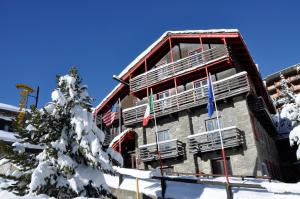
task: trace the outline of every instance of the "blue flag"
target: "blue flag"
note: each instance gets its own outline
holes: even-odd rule
[[[210,77],[210,75],[209,75],[207,80],[208,82],[207,81],[208,85],[208,102],[207,107],[208,111],[208,115],[210,118],[213,114],[214,110],[214,99],[213,92],[212,83]]]

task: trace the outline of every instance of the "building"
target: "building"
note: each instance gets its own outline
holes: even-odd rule
[[[266,84],[267,89],[279,114],[280,114],[282,109],[283,105],[290,102],[289,96],[289,92],[292,92],[294,94],[299,94],[300,90],[300,63],[294,65],[284,68],[284,69],[267,76],[264,80]],[[290,129],[283,128],[281,125],[277,126],[279,134],[276,137],[276,143],[280,160],[282,171],[284,178],[283,180],[291,182],[298,182],[300,179],[300,161],[298,161],[296,157],[296,153],[297,147],[291,147],[289,140],[289,133]],[[282,118],[278,117],[278,124],[282,124],[279,120],[281,120],[284,122]]]
[[[98,106],[95,111],[98,124],[106,133],[106,143],[120,151],[125,159],[125,166],[146,169],[158,168],[161,163],[163,168],[169,171],[187,173],[225,174],[220,151],[221,147],[215,112],[211,119],[207,114],[207,78],[209,73],[211,74],[221,122],[221,130],[226,150],[227,162],[230,174],[235,175],[260,176],[267,175],[273,178],[280,178],[280,171],[277,152],[273,138],[277,133],[269,114],[275,114],[275,109],[269,96],[255,64],[239,31],[235,29],[222,29],[218,30],[170,31],[165,33],[134,60],[117,77],[126,83],[119,83]],[[155,96],[154,105],[157,122],[157,138],[153,119],[147,127],[141,126],[148,100],[148,96],[152,90]],[[113,112],[112,108],[117,106],[119,98],[121,102],[122,115]],[[159,143],[160,159],[157,152],[156,139]],[[120,123],[123,132],[118,136]]]
[[[292,92],[296,94],[300,93],[300,63],[293,65],[282,70],[267,76],[264,80],[265,80],[268,92],[270,95],[277,109],[280,109],[282,106],[286,101],[286,94],[285,96],[283,92],[282,94],[281,82],[286,80],[287,85]]]
[[[11,129],[12,121],[14,118],[15,120],[17,116],[19,111],[19,108],[14,106],[2,103],[0,103],[0,130],[8,132],[10,132],[13,130]]]
[[[12,121],[16,118],[18,114],[19,108],[14,106],[2,103],[0,103],[0,142],[4,141],[4,142],[12,144],[13,142],[17,141],[17,138],[16,138],[14,133],[12,133]],[[9,170],[14,169],[12,164],[4,162],[3,162],[2,158],[4,157],[3,154],[0,153],[0,173],[3,174]]]

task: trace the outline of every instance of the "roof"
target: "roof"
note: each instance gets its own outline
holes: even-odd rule
[[[21,139],[17,138],[18,136],[15,132],[11,132],[0,130],[0,140],[7,142],[14,143],[23,141]],[[39,145],[35,145],[28,143],[23,143],[23,145],[25,148],[36,149],[43,149],[43,147]]]
[[[291,66],[287,67],[285,67],[285,68],[281,70],[271,74],[265,77],[264,80],[268,82],[268,81],[272,81],[277,78],[278,78],[280,74],[286,74],[291,72],[297,70],[297,68],[299,68],[298,71],[300,68],[300,63],[298,63]]]
[[[7,104],[1,103],[0,104],[0,110],[6,110],[14,112],[18,112],[19,110],[19,108],[15,106]]]
[[[123,78],[125,74],[126,74],[142,59],[156,47],[162,40],[171,35],[182,34],[200,34],[219,33],[239,33],[239,30],[237,29],[209,29],[207,30],[192,30],[172,31],[167,31],[164,33],[153,43],[146,49],[141,53],[127,66],[125,68],[118,76],[121,80]],[[115,86],[113,90],[105,97],[103,99],[99,104],[94,111],[95,111],[96,114],[99,109],[109,97],[110,96],[117,90],[119,89],[119,87],[123,86],[120,82],[119,84]]]
[[[239,30],[237,29],[211,29],[207,30],[193,30],[175,31],[167,31],[158,39],[151,45],[145,50],[137,57],[117,76],[120,78],[122,78],[131,68],[137,64],[139,60],[140,60],[147,54],[161,41],[166,37],[170,35],[179,34],[191,34],[216,33],[226,33],[239,32]]]

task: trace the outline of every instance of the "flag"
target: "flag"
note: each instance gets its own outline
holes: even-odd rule
[[[117,114],[117,112],[112,112],[112,110],[107,111],[105,114],[104,114],[102,118],[103,122],[107,127],[111,126],[115,119]]]
[[[151,118],[151,114],[154,110],[153,96],[152,91],[149,97],[149,100],[147,101],[149,101],[147,105],[143,120],[143,126],[147,126],[149,121]]]
[[[214,110],[214,100],[213,89],[211,80],[211,76],[209,75],[207,80],[208,88],[208,102],[207,107],[208,111],[208,115],[210,118],[213,114]]]

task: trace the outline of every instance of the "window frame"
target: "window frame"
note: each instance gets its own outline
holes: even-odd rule
[[[207,89],[207,77],[206,77],[199,79],[192,82],[193,88],[195,92],[195,95],[196,99],[202,98],[205,97],[205,89]],[[200,83],[200,87],[196,87],[197,82],[198,83]],[[203,84],[203,82],[206,82],[206,84]]]
[[[205,122],[205,124],[206,132],[218,130],[218,126],[217,117],[213,117],[215,118],[206,119]],[[208,122],[210,122],[211,121],[215,121],[216,128],[215,128],[211,130],[208,129]],[[220,125],[220,129],[222,129],[222,121],[220,115],[219,117]]]
[[[211,173],[217,175],[225,175],[225,170],[223,160],[223,158],[214,158],[216,159],[212,159],[210,160],[211,168]],[[226,164],[229,176],[230,175],[232,175],[232,168],[230,158],[230,156],[227,156],[226,159]],[[217,168],[213,166],[217,166],[214,162],[218,163],[220,166],[220,168]],[[216,170],[220,169],[220,173],[216,172]]]
[[[172,139],[171,136],[169,129],[164,129],[166,130],[161,130],[157,132],[157,141],[158,143],[170,140]],[[164,144],[159,144],[159,149],[162,150],[166,150],[170,148],[171,148],[171,147],[170,143],[162,143]],[[161,133],[166,133],[168,138],[166,139],[165,140],[166,136],[164,135],[163,137],[165,138],[162,140],[160,140],[160,134],[163,134]]]

